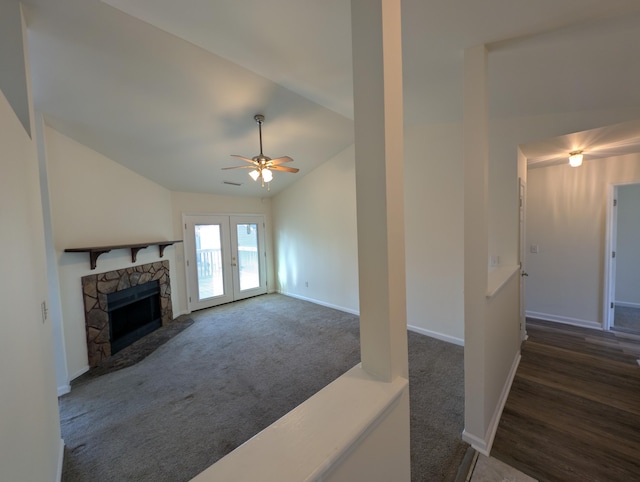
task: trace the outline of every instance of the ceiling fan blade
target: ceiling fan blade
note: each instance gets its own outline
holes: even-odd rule
[[[247,162],[249,162],[253,164],[257,164],[256,161],[253,160],[239,155],[232,155],[230,156],[235,157],[243,160]]]
[[[237,169],[247,168],[251,169],[255,169],[255,166],[246,166],[242,165],[244,166],[225,167],[220,169],[224,170]]]
[[[271,159],[270,163],[274,165],[278,165],[283,163],[292,162],[293,162],[293,159],[291,157],[287,156],[282,156],[282,157]]]
[[[282,166],[269,166],[269,169],[277,171],[283,171],[288,172],[295,173],[299,172],[299,169]]]

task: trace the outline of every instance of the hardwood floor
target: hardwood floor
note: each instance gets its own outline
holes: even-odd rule
[[[541,481],[640,481],[640,367],[637,361],[640,357],[640,338],[619,333],[603,332],[536,320],[527,320],[528,339],[523,346],[521,360],[498,427],[491,455]]]

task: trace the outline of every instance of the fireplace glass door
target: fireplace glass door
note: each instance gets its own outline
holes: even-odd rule
[[[185,238],[186,264],[189,294],[189,304],[191,310],[204,308],[261,294],[266,293],[265,253],[264,244],[264,218],[260,216],[199,216],[185,215]]]

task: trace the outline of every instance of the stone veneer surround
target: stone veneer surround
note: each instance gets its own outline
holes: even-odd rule
[[[111,356],[111,349],[109,327],[109,317],[107,309],[107,294],[119,291],[155,280],[159,280],[162,327],[169,323],[173,320],[169,268],[169,261],[165,260],[138,266],[82,277],[82,282],[89,367],[95,367],[103,360]]]

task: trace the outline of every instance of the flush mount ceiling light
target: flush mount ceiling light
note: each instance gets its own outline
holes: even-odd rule
[[[569,164],[573,167],[578,167],[582,164],[583,156],[583,151],[581,150],[577,150],[569,153]]]
[[[293,173],[297,173],[300,169],[283,166],[281,164],[294,161],[290,156],[284,156],[273,159],[264,155],[262,145],[262,132],[261,128],[264,121],[264,115],[256,114],[253,119],[258,123],[259,131],[260,154],[251,159],[238,155],[232,155],[232,157],[237,157],[251,164],[248,166],[246,165],[223,168],[223,170],[249,168],[253,169],[249,174],[254,181],[262,179],[262,188],[267,182],[267,190],[271,189],[269,185],[273,178],[272,170],[289,172]]]

